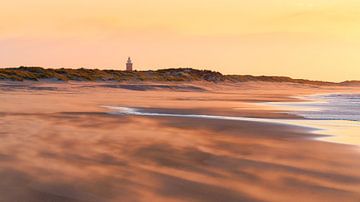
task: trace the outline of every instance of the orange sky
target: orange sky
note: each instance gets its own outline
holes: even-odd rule
[[[303,78],[337,81],[355,79],[360,79],[360,1],[355,0],[198,0],[83,0],[13,0],[0,3],[1,8],[0,19],[0,67],[27,65],[54,67],[123,68],[128,55],[133,57],[137,69],[148,69],[172,67],[188,67],[212,69],[229,74],[282,75]]]

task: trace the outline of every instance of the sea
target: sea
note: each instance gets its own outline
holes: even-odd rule
[[[281,103],[264,103],[266,104],[283,110],[287,113],[294,114],[303,117],[305,120],[285,120],[285,122],[290,124],[314,128],[314,133],[324,135],[323,137],[317,138],[319,140],[342,144],[360,146],[360,94],[340,93],[334,93],[330,94],[317,94],[299,98],[306,100],[308,100],[303,102]]]
[[[276,106],[292,107],[291,113],[299,115],[307,119],[318,120],[339,120],[356,121],[360,121],[360,94],[320,94],[304,97],[304,98],[311,101],[295,103],[271,103],[271,105]]]

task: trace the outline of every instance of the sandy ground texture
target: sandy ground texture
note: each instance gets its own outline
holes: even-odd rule
[[[82,82],[62,83],[0,82],[0,201],[37,201],[123,201],[127,202],[146,201],[172,202],[185,201],[193,202],[284,201],[360,201],[360,153],[354,147],[312,140],[315,135],[310,133],[310,129],[286,125],[255,122],[167,117],[149,117],[109,114],[105,106],[135,107],[158,112],[224,115],[283,119],[287,118],[302,119],[267,107],[261,107],[253,103],[269,101],[297,101],[292,97],[316,93],[343,92],[359,92],[358,88],[345,87],[311,86],[295,84],[265,83],[218,84],[204,83],[88,83]]]

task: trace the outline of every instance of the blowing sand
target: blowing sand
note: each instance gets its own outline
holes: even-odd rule
[[[109,110],[101,106],[117,106],[141,108],[156,112],[234,116],[281,119],[303,119],[294,115],[287,114],[273,108],[254,104],[258,102],[297,101],[293,96],[321,93],[338,92],[359,92],[357,88],[344,87],[308,86],[293,84],[255,83],[227,84],[194,83],[188,84],[154,84],[78,83],[22,83],[2,82],[0,86],[0,180],[0,201],[168,201],[172,202],[183,201],[205,202],[238,201],[360,201],[360,152],[350,146],[314,140],[317,135],[310,133],[311,128],[295,127],[290,125],[243,121],[206,119],[179,117],[154,117],[108,114]]]

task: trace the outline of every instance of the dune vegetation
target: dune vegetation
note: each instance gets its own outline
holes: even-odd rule
[[[43,80],[64,81],[153,81],[155,82],[190,81],[225,82],[225,81],[232,82],[265,81],[263,82],[284,82],[319,85],[350,85],[359,84],[359,81],[349,81],[338,83],[319,81],[315,81],[300,79],[293,79],[289,77],[273,76],[262,76],[240,75],[224,75],[218,72],[206,70],[200,70],[189,68],[176,68],[164,69],[152,71],[153,70],[143,71],[132,71],[110,70],[88,69],[83,68],[77,69],[64,68],[56,69],[47,69],[40,67],[26,67],[22,66],[17,68],[0,68],[0,80],[24,81],[25,80],[39,81]]]

